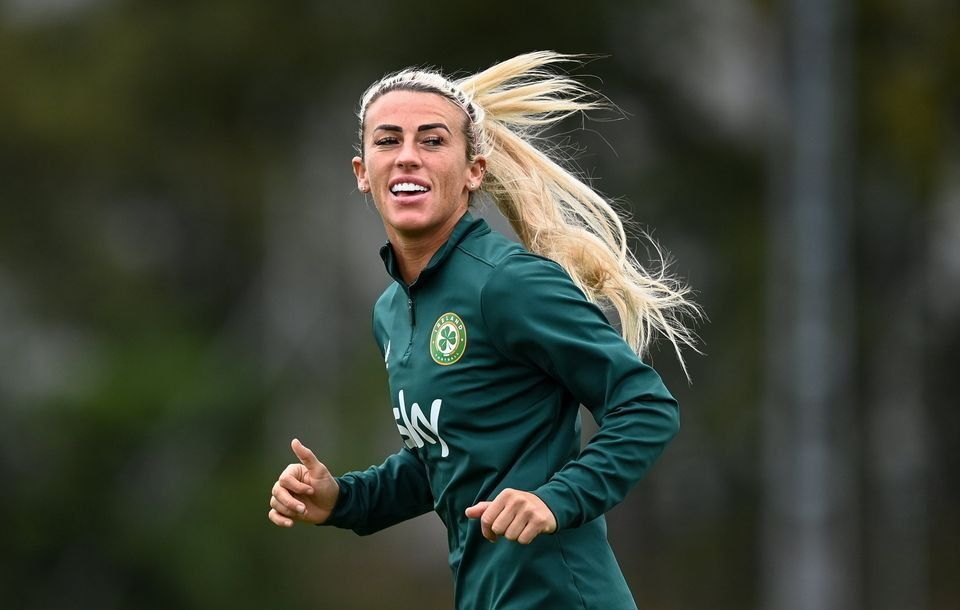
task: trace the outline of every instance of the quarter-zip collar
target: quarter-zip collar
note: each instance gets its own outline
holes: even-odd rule
[[[400,273],[399,266],[394,250],[388,240],[380,249],[380,256],[384,263],[387,272],[405,291],[409,292],[409,288],[420,283],[445,261],[456,247],[468,236],[473,233],[482,234],[490,231],[485,219],[475,219],[468,210],[456,224],[447,241],[435,252],[426,266],[415,280],[409,285],[405,283]]]

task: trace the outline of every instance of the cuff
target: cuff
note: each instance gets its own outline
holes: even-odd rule
[[[567,484],[557,480],[552,480],[532,492],[540,498],[553,513],[557,523],[557,530],[573,528],[582,524],[582,512],[574,500],[572,491]]]

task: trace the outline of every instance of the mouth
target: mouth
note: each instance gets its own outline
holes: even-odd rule
[[[418,180],[404,179],[396,179],[389,187],[390,193],[396,197],[401,198],[412,197],[431,191],[430,187]]]

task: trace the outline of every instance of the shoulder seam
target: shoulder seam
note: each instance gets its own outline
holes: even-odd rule
[[[488,260],[477,255],[465,249],[462,245],[457,245],[457,250],[470,257],[494,269],[497,265]]]

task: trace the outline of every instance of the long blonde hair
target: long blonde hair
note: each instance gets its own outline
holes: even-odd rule
[[[384,77],[365,91],[359,110],[361,151],[366,108],[383,94],[399,89],[438,93],[463,109],[466,115],[467,156],[471,160],[480,154],[487,159],[482,189],[490,196],[528,250],[558,262],[592,303],[612,305],[618,314],[623,337],[642,358],[657,335],[668,339],[684,371],[689,376],[681,350],[682,344],[696,350],[696,337],[685,321],[701,317],[701,310],[689,297],[689,288],[668,274],[661,249],[650,239],[659,261],[654,272],[641,265],[628,247],[623,221],[609,202],[546,152],[552,148],[542,134],[546,128],[573,114],[611,106],[603,97],[571,78],[547,69],[557,63],[578,61],[577,57],[546,50],[518,55],[471,76],[452,81],[433,70],[407,69]]]

